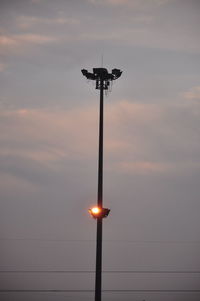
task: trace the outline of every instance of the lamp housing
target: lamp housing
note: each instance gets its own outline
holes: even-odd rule
[[[91,208],[88,210],[91,215],[94,219],[100,218],[104,218],[108,216],[110,212],[110,209],[106,208],[96,207],[92,207],[94,208]]]

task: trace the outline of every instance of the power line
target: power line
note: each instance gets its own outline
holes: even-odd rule
[[[191,290],[179,289],[135,289],[127,290],[129,289],[123,290],[125,289],[105,289],[101,291],[104,292],[108,292],[106,293],[113,292],[133,292],[140,293],[138,292],[157,293],[200,293],[200,290],[197,290],[193,289]],[[1,291],[0,289],[0,293],[32,293],[36,292],[43,293],[57,293],[61,292],[78,293],[90,293],[95,291],[93,290],[80,290],[60,289],[16,289],[12,289],[14,290],[8,289],[2,289]]]
[[[200,241],[177,241],[173,240],[169,241],[155,240],[106,240],[105,238],[104,242],[113,243],[125,243],[148,244],[200,244]],[[56,239],[30,238],[0,238],[0,241],[32,241],[51,242],[94,242],[96,241],[92,239]]]
[[[169,270],[146,270],[142,271],[136,270],[132,271],[128,270],[121,271],[123,270],[117,270],[113,271],[109,270],[104,270],[103,273],[118,274],[200,274],[200,271],[196,270],[197,271],[187,271]],[[84,274],[91,274],[95,273],[95,271],[83,270],[76,270],[78,271],[70,270],[72,271],[68,270],[2,270],[0,273],[44,273],[60,273],[71,274],[75,273]]]

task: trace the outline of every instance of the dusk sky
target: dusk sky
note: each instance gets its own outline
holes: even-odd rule
[[[69,292],[48,293],[38,292],[0,292],[0,301],[94,301],[94,273],[87,273],[95,270],[95,256],[96,222],[88,215],[88,209],[97,202],[97,175],[99,92],[93,83],[86,80],[81,73],[82,68],[91,70],[102,65],[109,70],[116,68],[123,70],[122,76],[113,83],[112,90],[105,98],[104,177],[104,206],[112,209],[109,217],[103,221],[103,291],[103,301],[200,301],[200,97],[200,0],[0,0],[0,157],[0,290],[73,290]],[[146,292],[142,290],[161,290],[158,292]]]

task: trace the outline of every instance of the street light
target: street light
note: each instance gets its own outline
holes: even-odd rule
[[[112,69],[111,73],[108,72],[106,68],[93,68],[93,73],[89,72],[85,69],[80,70],[87,79],[96,81],[96,89],[100,89],[100,100],[99,123],[99,146],[98,169],[98,186],[97,203],[97,207],[89,209],[90,214],[97,220],[97,233],[96,256],[96,264],[95,285],[95,301],[101,301],[102,274],[102,222],[103,218],[107,217],[110,211],[111,210],[107,208],[103,208],[103,102],[104,90],[108,90],[110,83],[114,80],[118,79],[121,75],[122,71],[118,69]]]

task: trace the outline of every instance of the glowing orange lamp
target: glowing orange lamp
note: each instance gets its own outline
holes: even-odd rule
[[[97,218],[103,218],[107,217],[110,211],[110,209],[106,208],[94,207],[88,210],[89,212],[92,216],[92,217],[96,219]]]

